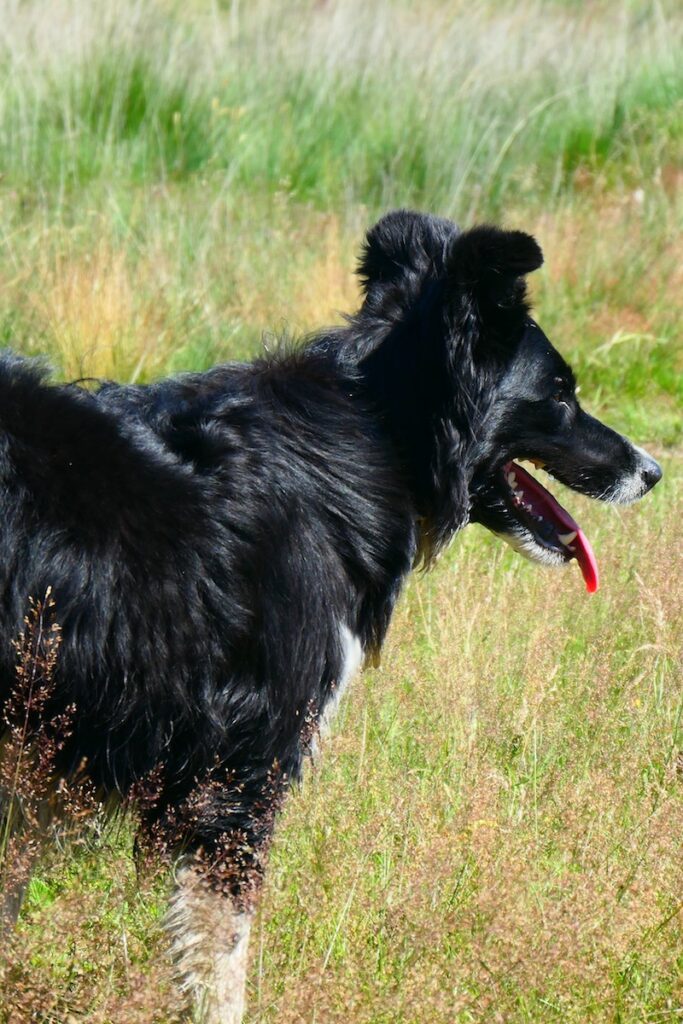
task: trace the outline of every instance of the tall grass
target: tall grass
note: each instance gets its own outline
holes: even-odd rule
[[[582,373],[594,393],[633,391],[643,401],[666,394],[664,433],[670,441],[680,432],[671,404],[681,400],[676,277],[680,264],[683,103],[683,20],[676,4],[607,3],[590,7],[553,3],[360,4],[354,0],[284,4],[143,3],[138,0],[86,5],[64,0],[50,6],[5,0],[0,7],[0,204],[0,337],[28,351],[49,352],[63,374],[145,379],[170,369],[194,368],[257,349],[264,331],[311,329],[357,301],[350,271],[363,227],[386,206],[414,204],[454,216],[462,222],[492,217],[536,229],[547,252],[552,284],[539,283],[545,322],[572,321],[565,345],[579,347]],[[605,352],[620,374],[602,375]]]
[[[418,4],[306,3],[233,5],[233,18],[206,4],[149,4],[126,0],[92,6],[60,0],[46,24],[41,7],[3,1],[5,37],[0,57],[6,80],[0,114],[0,170],[10,180],[31,187],[73,189],[97,179],[109,184],[187,179],[200,172],[230,190],[271,193],[279,189],[325,208],[343,202],[361,202],[373,207],[396,203],[419,203],[461,215],[520,199],[551,199],[571,188],[577,174],[592,173],[613,184],[629,184],[680,156],[683,85],[683,25],[675,6],[641,4],[587,8],[583,15],[544,3]]]

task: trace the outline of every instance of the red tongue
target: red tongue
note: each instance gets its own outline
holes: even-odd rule
[[[516,463],[510,462],[503,468],[507,478],[509,472],[514,472],[517,482],[517,488],[522,490],[524,501],[532,506],[534,510],[555,525],[558,535],[572,533],[576,535],[568,544],[564,545],[573,558],[577,559],[584,579],[587,591],[592,594],[597,591],[599,584],[599,576],[597,562],[589,541],[579,526],[568,513],[539,482]]]
[[[577,531],[577,537],[571,546],[576,548],[575,556],[578,562],[583,575],[587,591],[591,593],[597,592],[599,585],[599,575],[597,562],[593,551],[589,541],[580,528]]]

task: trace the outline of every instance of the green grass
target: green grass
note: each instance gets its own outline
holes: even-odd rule
[[[59,376],[101,375],[137,381],[255,353],[264,333],[303,333],[334,320],[358,301],[352,268],[363,230],[387,206],[412,204],[468,222],[492,218],[536,233],[547,263],[533,281],[538,319],[577,369],[585,404],[662,457],[666,479],[641,506],[619,513],[567,496],[595,545],[603,575],[602,591],[588,599],[576,571],[554,573],[531,567],[482,531],[468,528],[432,573],[410,580],[379,669],[366,673],[344,706],[321,761],[283,814],[252,948],[251,1024],[466,1024],[485,1021],[656,1024],[681,1020],[682,669],[680,528],[683,434],[683,242],[683,19],[676,3],[603,2],[440,3],[430,0],[227,3],[119,0],[107,5],[61,0],[47,8],[32,1],[0,6],[0,343],[51,359]],[[173,1024],[178,1018],[163,962],[164,880],[136,878],[127,829],[120,827],[48,860],[32,885],[18,935],[0,970],[0,1023]]]
[[[591,171],[614,184],[633,183],[665,157],[671,162],[680,157],[683,85],[680,17],[662,5],[607,6],[602,12],[581,17],[548,6],[487,4],[454,15],[434,4],[382,5],[373,11],[349,1],[328,18],[312,3],[239,9],[238,19],[216,19],[200,4],[149,9],[129,3],[118,4],[119,25],[104,8],[86,18],[78,7],[65,6],[63,32],[31,44],[29,14],[9,33],[4,56],[7,83],[0,115],[0,172],[22,184],[73,191],[92,181],[147,184],[150,178],[185,181],[202,172],[240,192],[272,192],[283,187],[297,199],[324,208],[350,201],[376,207],[401,201],[458,210],[499,209],[509,201],[554,198],[570,190],[577,172]],[[35,60],[44,62],[44,73],[35,75]]]

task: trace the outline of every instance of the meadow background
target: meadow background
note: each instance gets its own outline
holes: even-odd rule
[[[358,300],[353,264],[362,232],[386,208],[409,205],[451,216],[464,225],[491,219],[536,233],[547,264],[532,280],[538,319],[577,368],[585,405],[661,457],[666,479],[641,505],[627,511],[598,507],[575,495],[565,499],[593,541],[604,577],[600,593],[586,596],[576,565],[555,573],[531,566],[476,527],[465,532],[431,574],[410,580],[380,665],[356,683],[321,759],[283,815],[252,945],[249,1024],[464,1024],[468,1022],[671,1022],[683,1020],[683,559],[681,555],[683,416],[683,12],[677,2],[534,0],[462,3],[457,0],[223,0],[0,0],[0,344],[51,358],[57,377],[105,376],[136,381],[251,355],[281,331],[298,334],[340,319]],[[128,829],[121,823],[46,861],[32,886],[14,944],[0,952],[0,1023],[172,1024],[181,1018],[163,966],[164,882],[144,877],[139,894]]]

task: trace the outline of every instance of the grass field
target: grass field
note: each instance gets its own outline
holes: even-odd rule
[[[577,368],[584,404],[662,458],[666,479],[639,507],[617,511],[565,496],[593,542],[602,570],[603,590],[588,598],[575,565],[562,573],[532,567],[476,527],[464,532],[431,574],[412,578],[399,608],[380,668],[365,673],[344,705],[323,757],[284,812],[252,946],[249,1024],[469,1024],[473,1022],[663,1023],[683,1020],[683,561],[680,542],[683,480],[683,13],[675,2],[533,0],[513,2],[278,0],[99,0],[0,0],[0,344],[50,358],[59,377],[98,375],[137,381],[255,353],[269,334],[301,333],[335,320],[358,301],[353,259],[365,226],[391,205],[414,205],[470,222],[492,219],[536,233],[547,263],[533,281],[538,319]],[[0,1024],[174,1024],[180,1017],[163,964],[164,881],[144,877],[139,893],[127,826],[120,823],[47,861],[34,881],[13,947],[0,952]]]

